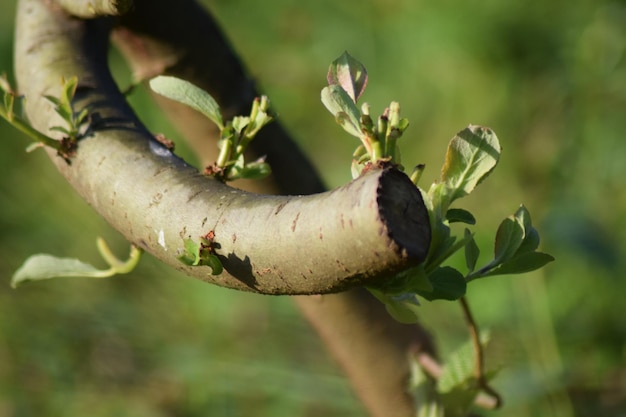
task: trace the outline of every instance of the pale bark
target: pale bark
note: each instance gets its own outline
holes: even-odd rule
[[[50,106],[40,100],[40,93],[53,94],[58,90],[60,75],[81,77],[80,104],[95,93],[103,95],[98,112],[109,120],[98,128],[94,135],[81,142],[78,155],[70,167],[53,155],[54,162],[68,179],[101,214],[114,224],[122,218],[131,231],[127,236],[130,240],[160,252],[156,230],[169,225],[162,223],[154,227],[154,219],[144,219],[141,214],[155,205],[154,212],[167,210],[166,222],[180,221],[179,225],[196,224],[193,234],[205,232],[214,225],[197,226],[201,218],[193,209],[204,211],[213,204],[207,193],[192,200],[190,213],[183,216],[179,213],[187,210],[188,187],[204,189],[215,186],[153,142],[149,134],[135,119],[122,97],[109,95],[114,88],[108,76],[102,77],[104,56],[93,56],[94,40],[85,40],[86,24],[57,15],[48,16],[42,1],[20,0],[20,34],[17,51],[19,84],[32,101],[28,110],[39,128],[45,130],[52,124]],[[295,298],[302,311],[318,332],[333,355],[346,372],[358,395],[373,416],[414,416],[414,403],[406,391],[409,374],[409,356],[416,352],[433,353],[430,336],[419,325],[405,325],[395,322],[385,311],[384,306],[353,281],[355,289],[337,294]],[[141,77],[166,72],[186,78],[211,92],[230,115],[247,111],[250,100],[256,93],[253,85],[209,16],[193,1],[170,2],[164,1],[137,1],[135,10],[123,20],[125,25],[116,30],[115,38]],[[310,164],[293,144],[278,122],[268,126],[254,145],[256,154],[267,154],[275,174],[270,181],[255,183],[258,191],[308,194],[322,191],[322,183]],[[169,112],[191,138],[202,136],[203,142],[208,143],[206,133],[214,132],[207,122],[188,110],[168,103]],[[419,226],[423,246],[429,246],[423,230],[426,219],[422,219],[406,230]],[[374,173],[361,183],[384,181],[386,174]],[[172,185],[165,194],[156,187],[166,176]],[[109,150],[99,158],[86,156],[102,145]],[[46,72],[52,69],[57,79],[43,77],[39,72]],[[384,234],[366,232],[376,240],[385,240]],[[420,218],[423,213],[414,215],[402,213],[401,217]],[[125,219],[137,205],[139,214]],[[41,48],[45,58],[31,56]],[[274,234],[265,223],[262,233]],[[402,258],[402,253],[390,247],[389,251]],[[405,180],[392,180],[403,189]],[[352,191],[342,190],[333,193],[350,195]],[[187,193],[173,198],[173,191]],[[153,187],[150,192],[142,191],[146,185]],[[173,240],[180,238],[174,229]],[[343,245],[354,245],[353,239]],[[351,250],[349,256],[359,255]]]
[[[92,206],[130,241],[187,274],[221,286],[269,294],[306,294],[336,292],[358,284],[375,284],[424,259],[428,247],[429,233],[426,213],[420,194],[404,174],[393,170],[376,170],[337,190],[309,196],[264,196],[235,189],[200,174],[155,140],[134,116],[114,84],[106,67],[106,32],[103,21],[81,21],[56,12],[40,1],[24,1],[20,3],[16,50],[16,72],[20,90],[28,97],[26,109],[32,123],[38,130],[50,133],[51,126],[63,124],[42,95],[59,95],[62,79],[77,75],[80,81],[74,105],[90,109],[91,125],[87,137],[80,141],[79,150],[70,165],[60,158],[52,158],[63,175]],[[184,250],[184,239],[199,240],[211,230],[215,235],[215,249],[226,271],[215,277],[207,266],[189,267],[177,259]]]

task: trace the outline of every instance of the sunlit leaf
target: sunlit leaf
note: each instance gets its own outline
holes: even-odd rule
[[[360,114],[358,109],[355,104],[346,92],[339,85],[330,85],[322,89],[321,96],[322,102],[329,112],[334,115],[337,122],[350,134],[357,137],[361,137],[362,135],[360,127]]]
[[[42,280],[60,277],[106,277],[115,274],[107,270],[103,271],[90,264],[85,263],[77,259],[69,258],[60,258],[46,254],[38,254],[30,257],[24,263],[15,273],[12,278],[11,284],[13,288],[26,281]]]
[[[341,56],[331,63],[327,76],[328,85],[339,85],[348,95],[355,104],[364,91],[367,85],[368,79],[367,71],[363,64],[354,58],[345,51]]]
[[[223,121],[219,106],[210,94],[198,87],[184,80],[169,76],[159,76],[150,80],[150,87],[157,93],[163,96],[188,106],[198,111],[214,122],[221,130],[224,126]]]
[[[60,277],[106,278],[119,274],[126,274],[130,272],[135,268],[139,261],[141,256],[142,250],[132,244],[128,260],[122,261],[113,256],[110,250],[102,238],[98,238],[98,247],[105,260],[111,267],[103,270],[97,268],[92,265],[73,258],[61,258],[46,254],[39,254],[29,257],[25,262],[15,273],[12,278],[11,284],[13,288],[26,281],[31,281],[42,280]]]
[[[191,238],[183,239],[184,249],[183,253],[178,256],[177,259],[188,266],[209,266],[212,270],[212,275],[218,275],[223,271],[223,267],[219,258],[208,250],[203,248],[202,244],[194,242]]]
[[[183,240],[184,246],[184,252],[176,258],[187,265],[191,266],[195,266],[199,264],[200,260],[199,254],[200,250],[200,244],[195,242],[192,239],[188,238]]]
[[[496,166],[500,156],[501,150],[497,137],[491,129],[479,126],[472,125],[459,132],[449,143],[441,176],[441,181],[446,187],[447,204],[470,193]]]

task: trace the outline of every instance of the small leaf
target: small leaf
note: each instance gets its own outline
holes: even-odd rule
[[[92,265],[73,258],[61,258],[46,254],[38,254],[30,257],[24,263],[15,273],[12,278],[11,285],[14,288],[26,281],[42,280],[60,277],[76,277],[99,278],[104,278],[112,276],[120,272],[114,268],[103,270],[98,269]]]
[[[339,85],[348,95],[355,104],[364,91],[367,85],[368,79],[367,71],[363,64],[354,58],[345,51],[341,56],[331,63],[327,76],[328,85]]]
[[[232,128],[235,132],[240,133],[247,127],[250,122],[250,118],[246,116],[235,116],[232,120]]]
[[[494,266],[506,261],[514,256],[524,239],[524,231],[523,226],[516,217],[510,216],[502,221],[496,233],[494,253],[494,259],[490,265]]]
[[[189,82],[170,76],[158,76],[150,80],[149,84],[153,91],[163,96],[188,106],[198,111],[214,122],[221,130],[224,126],[219,106],[210,94]]]
[[[433,292],[416,291],[419,295],[430,301],[438,299],[449,300],[456,300],[466,294],[466,282],[462,274],[454,268],[446,266],[438,268],[428,276],[433,287]]]
[[[384,284],[376,288],[391,296],[401,295],[407,293],[411,293],[419,291],[431,292],[433,288],[428,276],[425,272],[423,264],[422,264],[403,271],[395,275],[392,279],[388,280]]]
[[[476,220],[472,213],[466,210],[458,208],[452,208],[447,210],[446,215],[446,219],[450,223],[461,222],[467,224],[472,225],[476,224]]]
[[[214,254],[210,253],[202,253],[199,265],[209,266],[212,270],[211,275],[218,275],[222,273],[223,269],[221,262],[218,257]]]
[[[368,288],[369,291],[380,301],[385,304],[388,313],[397,321],[404,323],[416,323],[418,319],[419,302],[415,294],[403,294],[399,296],[391,296],[378,289]]]
[[[441,181],[446,185],[447,203],[446,208],[453,201],[470,193],[480,182],[484,180],[497,164],[500,156],[501,150],[497,137],[491,129],[483,127],[471,125],[460,132],[449,143],[441,176]]]
[[[61,104],[61,103],[60,99],[50,95],[44,95],[44,98],[49,101],[56,106],[60,106]]]
[[[67,136],[71,135],[70,134],[70,131],[66,128],[59,126],[54,126],[49,129],[49,130],[53,131],[57,131],[62,133]]]
[[[261,179],[265,178],[271,174],[271,169],[269,164],[265,162],[251,162],[245,166],[241,175],[241,178],[250,179]]]
[[[413,324],[419,321],[418,311],[419,309],[419,304],[414,294],[407,294],[406,297],[415,297],[415,301],[409,300],[410,299],[397,300],[393,299],[385,304],[387,311],[397,322],[408,324]]]
[[[533,271],[538,269],[555,260],[555,258],[548,254],[540,252],[527,252],[514,257],[495,268],[483,276],[490,276],[510,274],[519,274]]]
[[[529,252],[534,252],[538,248],[540,241],[539,233],[532,225],[530,214],[522,204],[513,216],[523,225],[524,229],[524,239],[520,246],[516,252],[516,256],[518,254]]]
[[[470,230],[466,228],[464,232],[464,235],[467,242],[465,246],[465,253],[466,265],[468,269],[468,273],[473,272],[475,268],[477,260],[480,254],[480,250],[476,243]]]
[[[362,136],[360,125],[360,114],[358,109],[355,104],[344,90],[336,84],[322,88],[321,97],[322,102],[330,113],[334,115],[337,122],[350,134],[359,138]]]
[[[212,275],[218,275],[223,271],[223,267],[219,258],[208,250],[208,248],[203,248],[201,244],[194,242],[191,238],[183,239],[184,245],[184,252],[176,258],[188,266],[209,266],[212,270]]]
[[[64,82],[61,95],[61,103],[65,106],[71,111],[71,106],[73,98],[74,98],[78,83],[78,79],[76,76],[72,76]]]
[[[471,341],[467,341],[450,354],[446,360],[443,368],[443,372],[437,382],[438,392],[443,393],[449,392],[459,385],[463,385],[470,379],[474,378],[475,363],[474,346]],[[488,331],[480,334],[480,343],[484,348],[488,344],[490,337]]]
[[[189,266],[196,266],[200,261],[199,255],[200,249],[200,245],[189,238],[183,240],[184,246],[184,251],[181,255],[177,257],[178,260]]]

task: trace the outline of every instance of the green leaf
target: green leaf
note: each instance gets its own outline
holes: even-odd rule
[[[212,275],[218,275],[223,271],[223,267],[218,257],[207,249],[204,249],[201,243],[194,242],[190,237],[186,239],[183,239],[184,247],[184,252],[176,258],[187,266],[209,266],[212,270]]]
[[[362,136],[360,125],[360,114],[358,109],[348,94],[339,85],[330,85],[322,89],[321,96],[321,101],[330,113],[334,115],[336,120],[348,133],[359,138]]]
[[[419,295],[430,301],[439,299],[448,300],[456,300],[465,295],[467,285],[463,275],[454,268],[446,266],[447,267],[439,267],[429,275],[429,279],[433,287],[433,292],[416,291]]]
[[[456,387],[464,384],[470,379],[474,378],[475,363],[474,348],[472,341],[467,341],[453,352],[447,357],[443,368],[443,372],[437,382],[438,392],[443,393],[450,392]],[[484,347],[488,344],[490,337],[488,331],[480,334],[481,345]]]
[[[218,257],[214,254],[208,253],[203,252],[201,256],[200,263],[198,264],[208,266],[212,269],[211,275],[217,275],[221,274],[223,270],[223,266],[220,261]]]
[[[494,253],[494,259],[491,263],[492,267],[512,258],[520,247],[524,239],[524,231],[523,224],[514,216],[510,216],[502,221],[496,233]]]
[[[447,201],[443,208],[447,208],[451,202],[468,194],[482,181],[487,177],[497,164],[500,156],[501,150],[497,137],[491,129],[479,126],[472,125],[459,132],[449,143],[441,176],[441,182],[445,185]]]
[[[200,112],[216,124],[222,130],[224,126],[219,106],[210,94],[189,82],[170,76],[158,76],[150,80],[149,84],[153,91],[163,96],[188,106]]]
[[[191,238],[183,239],[184,248],[184,252],[176,258],[188,266],[196,266],[199,264],[200,260],[199,254],[200,250],[200,244],[195,242]]]
[[[464,232],[464,235],[467,242],[465,246],[465,254],[466,264],[469,273],[473,272],[475,268],[478,258],[480,254],[480,250],[476,243],[470,230],[466,228]]]
[[[66,128],[59,126],[54,126],[49,129],[49,130],[53,131],[57,131],[63,133],[63,134],[68,136],[70,135],[70,131]]]
[[[526,252],[514,257],[495,268],[483,276],[490,276],[512,274],[519,274],[533,271],[538,269],[555,260],[555,258],[548,254],[540,252]]]
[[[135,268],[139,261],[141,256],[142,250],[132,244],[128,260],[122,261],[116,258],[102,239],[98,238],[97,244],[99,249],[105,260],[110,265],[110,269],[102,270],[98,269],[90,264],[85,263],[77,259],[69,258],[61,258],[46,254],[39,254],[29,257],[25,262],[15,273],[12,278],[11,285],[14,289],[20,284],[26,281],[31,281],[42,280],[60,277],[106,278],[118,274],[125,274],[130,272]]]
[[[250,122],[250,118],[247,116],[235,116],[232,120],[232,129],[236,132],[240,134],[248,125]]]
[[[472,213],[466,210],[458,208],[452,208],[447,210],[446,215],[446,219],[450,223],[460,222],[472,225],[476,224],[476,220]]]
[[[60,258],[46,254],[38,254],[30,257],[24,263],[15,273],[12,278],[11,285],[14,289],[20,284],[26,281],[42,280],[59,277],[93,277],[98,278],[111,276],[115,272],[111,273],[109,270],[103,271],[91,265],[72,258]]]
[[[61,103],[65,106],[71,111],[72,107],[72,101],[75,95],[78,83],[78,79],[75,75],[64,81],[61,96]]]
[[[241,178],[250,179],[262,179],[266,177],[271,174],[271,168],[269,164],[265,162],[260,161],[258,162],[253,162],[246,164],[241,175]]]
[[[513,216],[521,223],[524,228],[524,239],[516,252],[516,256],[518,254],[529,252],[534,252],[538,248],[540,241],[539,232],[532,226],[532,222],[529,211],[522,204]]]
[[[421,291],[432,292],[434,288],[429,278],[424,269],[424,265],[423,264],[416,267],[410,269],[406,271],[407,274],[408,284],[406,292],[414,292]]]
[[[329,85],[339,85],[348,95],[355,104],[366,88],[368,80],[367,72],[365,66],[346,52],[344,52],[341,56],[332,62],[328,70],[327,79]]]
[[[386,294],[378,289],[368,288],[369,291],[380,301],[384,303],[388,313],[397,321],[403,323],[416,323],[418,319],[419,302],[415,294],[404,294],[397,296],[393,296]]]

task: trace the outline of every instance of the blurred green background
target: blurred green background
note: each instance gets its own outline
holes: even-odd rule
[[[427,186],[438,174],[448,139],[469,123],[487,125],[497,132],[504,150],[499,168],[475,193],[461,202],[478,217],[478,240],[487,258],[498,223],[524,202],[543,236],[542,248],[558,259],[541,271],[523,276],[494,278],[471,284],[469,300],[482,327],[491,329],[492,341],[488,353],[489,366],[504,366],[494,384],[504,394],[505,406],[497,416],[626,416],[626,337],[625,282],[626,186],[626,65],[625,61],[626,5],[619,1],[507,1],[343,0],[291,1],[215,0],[206,2],[302,147],[310,154],[330,187],[350,179],[349,163],[356,141],[342,132],[318,100],[329,63],[346,49],[368,67],[371,82],[364,96],[377,114],[392,100],[397,100],[412,124],[404,138],[403,162],[428,165],[421,185]],[[29,142],[4,122],[0,122],[0,324],[0,417],[51,416],[359,416],[365,414],[347,384],[289,298],[259,296],[213,287],[183,276],[146,257],[133,275],[104,281],[62,279],[10,289],[10,276],[30,254],[42,252],[75,257],[101,265],[95,246],[95,236],[104,236],[122,256],[128,245],[66,185],[40,150],[28,155],[23,151]],[[450,351],[467,338],[459,308],[455,303],[424,303],[422,322],[435,333],[442,352]],[[12,78],[13,0],[0,0],[0,69]],[[139,91],[132,99],[150,129],[176,137]],[[117,53],[110,55],[121,84],[130,80]]]

